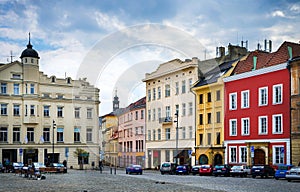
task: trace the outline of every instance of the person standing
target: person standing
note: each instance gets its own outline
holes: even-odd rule
[[[99,162],[99,167],[100,173],[102,173],[103,165],[101,159]]]

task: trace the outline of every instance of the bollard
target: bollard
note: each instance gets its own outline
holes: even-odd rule
[[[114,174],[116,174],[116,166],[114,169]]]
[[[110,167],[110,174],[112,174],[112,167]]]

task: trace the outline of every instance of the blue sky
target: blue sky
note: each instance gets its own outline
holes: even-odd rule
[[[100,44],[107,41],[110,37],[115,37],[118,32],[131,27],[139,25],[156,24],[171,27],[186,34],[200,43],[205,48],[206,58],[215,57],[215,50],[217,46],[226,46],[230,43],[235,45],[240,44],[241,40],[248,40],[248,50],[255,50],[258,42],[263,44],[264,39],[272,40],[274,51],[285,41],[299,42],[300,38],[299,28],[300,24],[300,2],[289,0],[247,0],[243,1],[235,0],[230,1],[178,0],[151,0],[147,1],[135,0],[103,0],[99,1],[87,0],[0,0],[0,63],[7,63],[11,51],[17,60],[28,43],[28,32],[31,32],[31,42],[34,48],[39,52],[40,60],[40,70],[49,75],[55,75],[59,78],[64,78],[65,74],[75,79],[81,76],[90,75],[78,72],[89,56],[92,50]],[[156,46],[134,46],[118,52],[114,52],[113,56],[106,58],[106,63],[101,65],[105,66],[95,79],[90,82],[100,88],[100,95],[101,105],[100,114],[110,113],[112,107],[111,105],[114,89],[119,89],[118,93],[122,94],[122,88],[130,91],[121,100],[122,107],[144,95],[143,85],[141,81],[140,74],[144,77],[144,73],[154,71],[158,64],[177,58],[184,59],[188,56],[203,58],[205,52],[200,50],[193,55],[179,53],[184,44],[178,45],[172,49],[160,41],[155,39]],[[138,64],[143,70],[136,70],[133,76],[137,82],[132,87],[132,80],[128,78],[130,85],[119,84],[127,78],[125,74]],[[109,50],[118,44],[118,40],[112,42],[113,46],[107,46]],[[177,41],[177,39],[171,35],[170,40]],[[120,72],[114,73],[117,68]],[[122,39],[128,37],[123,35]]]

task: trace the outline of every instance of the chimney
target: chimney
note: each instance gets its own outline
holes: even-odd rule
[[[219,51],[220,57],[226,56],[225,55],[225,47],[219,47]]]
[[[273,41],[269,40],[269,52],[272,52],[272,42]]]

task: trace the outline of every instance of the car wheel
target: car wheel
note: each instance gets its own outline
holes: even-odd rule
[[[252,175],[252,178],[256,178],[256,176],[254,175]]]
[[[280,178],[277,177],[273,177],[277,180]]]
[[[142,173],[141,171],[140,175],[144,174]]]
[[[287,179],[289,183],[290,181],[291,183],[291,179]]]
[[[127,174],[128,174],[127,170],[126,173]]]
[[[163,171],[162,173],[161,171],[161,175],[164,175]]]

